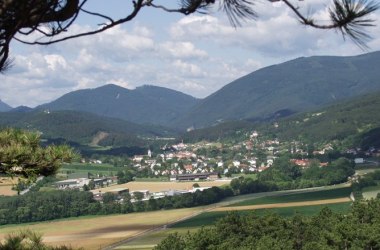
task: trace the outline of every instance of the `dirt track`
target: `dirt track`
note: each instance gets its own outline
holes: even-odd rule
[[[225,207],[219,207],[212,210],[210,211],[227,211],[248,210],[260,209],[271,208],[279,208],[290,207],[309,206],[318,205],[331,204],[348,202],[352,201],[348,197],[346,198],[339,198],[335,199],[319,200],[313,201],[297,202],[283,203],[269,204],[253,205],[245,206]]]

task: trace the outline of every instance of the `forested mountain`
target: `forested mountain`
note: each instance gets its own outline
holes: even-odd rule
[[[11,107],[7,104],[3,102],[0,100],[0,112],[4,112],[8,111],[12,109],[12,107]]]
[[[176,131],[157,126],[139,125],[119,119],[103,117],[88,113],[75,111],[34,111],[32,112],[6,112],[0,113],[0,127],[16,127],[35,130],[42,132],[44,138],[62,138],[69,141],[83,144],[121,146],[133,146],[146,145],[140,137],[172,136]]]
[[[33,109],[29,107],[25,106],[19,106],[15,108],[14,108],[8,111],[13,112],[17,112],[24,113],[33,111]]]
[[[282,140],[296,140],[300,139],[312,142],[323,142],[335,140],[345,141],[347,145],[354,145],[366,148],[370,146],[380,147],[380,91],[373,93],[350,98],[325,107],[284,118],[275,119],[269,122],[250,122],[242,120],[222,123],[215,126],[196,130],[186,133],[181,137],[187,142],[202,140],[209,140],[213,141],[221,139],[225,139],[238,138],[253,130],[259,130],[262,135],[280,138]],[[275,122],[278,126],[272,126]]]
[[[271,133],[283,139],[302,139],[312,141],[328,141],[337,140],[344,141],[348,144],[360,145],[365,147],[374,146],[375,141],[380,147],[380,143],[373,138],[379,138],[380,132],[380,92],[375,93],[364,95],[334,104],[328,107],[305,113],[286,119],[278,121],[278,128],[269,125],[267,133]],[[374,145],[368,145],[372,143]]]
[[[367,54],[351,57],[315,56],[307,58],[300,58],[280,64],[271,66],[258,70],[232,82],[208,97],[204,99],[185,116],[176,121],[176,125],[184,128],[192,126],[198,127],[205,127],[223,121],[241,119],[262,120],[279,116],[283,117],[291,114],[314,109],[347,98],[371,92],[375,90],[380,90],[380,51]]]
[[[195,98],[177,91],[165,88],[153,86],[145,86],[139,87],[133,90],[126,89],[116,85],[110,84],[97,88],[80,90],[69,93],[50,103],[39,106],[37,109],[43,110],[47,109],[52,110],[70,110],[83,111],[103,116],[118,118],[137,123],[142,124],[169,125],[171,121],[186,112],[199,101]]]

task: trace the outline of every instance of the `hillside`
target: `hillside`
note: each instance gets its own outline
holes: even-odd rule
[[[234,121],[230,121],[221,123],[217,125],[199,129],[194,130],[184,133],[181,137],[185,143],[192,143],[204,140],[209,141],[218,141],[227,139],[241,139],[241,137],[246,137],[246,133],[254,129],[255,124],[251,122],[243,120],[238,120]]]
[[[317,56],[306,58],[300,58],[280,64],[258,70],[232,82],[208,97],[204,99],[187,114],[174,122],[178,126],[184,128],[194,126],[198,128],[208,126],[223,121],[240,119],[265,120],[269,118],[285,116],[318,108],[333,102],[371,92],[375,90],[380,90],[380,73],[378,69],[380,64],[380,51],[359,56],[349,57]]]
[[[380,146],[378,139],[380,136],[380,92],[364,95],[346,100],[324,108],[309,112],[297,115],[284,119],[278,121],[278,128],[268,124],[265,133],[274,135],[283,140],[300,139],[306,140],[312,142],[322,142],[336,140],[342,141],[349,146],[352,144],[366,148],[370,146]]]
[[[12,109],[12,107],[5,103],[0,100],[0,112],[4,112],[8,111]]]
[[[132,146],[145,145],[141,137],[172,136],[176,133],[163,127],[153,126],[145,126],[139,125],[118,119],[102,117],[88,113],[73,111],[57,111],[45,112],[35,111],[26,113],[14,112],[8,112],[0,113],[0,126],[5,127],[9,126],[35,130],[42,132],[44,138],[62,138],[69,141],[83,144],[87,144],[107,146]]]
[[[39,106],[37,109],[44,110],[70,110],[83,111],[103,116],[112,117],[122,119],[136,123],[143,124],[169,125],[173,119],[190,110],[198,101],[196,98],[184,94],[180,92],[161,87],[149,86],[139,87],[133,90],[126,89],[119,86],[110,84],[94,89],[87,89],[71,92],[50,103]]]
[[[371,94],[367,94],[334,103],[325,107],[284,118],[276,119],[277,128],[273,126],[274,121],[264,121],[250,122],[242,120],[226,122],[210,127],[194,130],[183,134],[182,137],[186,142],[191,142],[203,140],[213,141],[222,140],[241,139],[254,130],[258,130],[261,135],[289,141],[300,139],[314,143],[322,143],[334,140],[344,141],[347,146],[360,146],[366,149],[371,146],[380,147],[380,91]]]

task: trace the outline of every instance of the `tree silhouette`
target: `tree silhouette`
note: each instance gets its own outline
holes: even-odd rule
[[[12,40],[16,40],[28,44],[48,45],[66,40],[100,33],[113,27],[130,21],[135,18],[143,8],[154,8],[169,12],[174,12],[189,15],[196,12],[207,14],[210,7],[219,4],[221,10],[226,13],[232,25],[239,26],[243,20],[256,19],[258,15],[255,10],[255,0],[180,0],[178,8],[169,8],[168,6],[156,4],[155,0],[134,0],[130,3],[123,3],[122,9],[131,10],[126,16],[116,19],[114,17],[88,10],[86,4],[89,0],[0,0],[0,72],[4,72],[13,63],[9,58],[9,47]],[[374,25],[374,20],[367,16],[380,8],[376,0],[333,0],[330,9],[330,24],[321,24],[311,16],[304,15],[296,5],[288,0],[267,0],[271,2],[282,2],[295,13],[301,24],[320,29],[337,29],[345,37],[349,37],[360,46],[365,46],[366,42],[370,36],[363,28]],[[83,14],[93,16],[103,19],[104,21],[99,27],[93,30],[71,35],[63,35],[76,21],[78,16]],[[33,33],[39,33],[43,37],[31,42],[23,39]]]
[[[41,147],[40,142],[40,134],[14,129],[8,129],[0,131],[0,174],[3,174],[13,176],[22,176],[26,178],[33,178],[40,175],[48,176],[56,173],[63,162],[69,161],[75,157],[75,154],[71,148],[65,145],[59,146],[54,146]]]

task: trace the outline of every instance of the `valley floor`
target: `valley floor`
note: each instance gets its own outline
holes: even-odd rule
[[[148,249],[151,248],[170,232],[174,230],[169,228],[172,225],[181,221],[187,220],[206,212],[210,212],[221,207],[244,201],[262,197],[281,195],[286,195],[332,189],[333,188],[343,187],[345,185],[337,185],[333,187],[324,187],[296,190],[281,191],[243,195],[229,198],[221,202],[207,206],[191,208],[138,213],[122,215],[97,216],[73,218],[64,220],[25,224],[0,226],[0,240],[5,238],[7,234],[26,229],[30,229],[43,234],[44,241],[52,245],[56,245],[69,244],[74,247],[82,247],[85,249],[122,249],[125,247],[131,249],[137,249],[129,247],[137,240],[142,238],[149,239]],[[152,238],[152,234],[162,234],[162,237]]]

